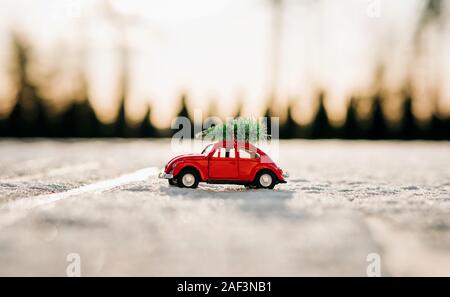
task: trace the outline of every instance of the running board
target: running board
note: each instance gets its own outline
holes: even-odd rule
[[[243,185],[251,183],[250,181],[231,180],[207,180],[206,183],[211,184],[230,184]]]
[[[211,184],[227,184],[244,185],[250,184],[253,182],[251,181],[250,181],[232,180],[207,180],[206,183]],[[277,180],[277,184],[280,183],[286,183],[286,181],[283,181]]]

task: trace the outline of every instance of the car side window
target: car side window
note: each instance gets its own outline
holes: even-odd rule
[[[242,149],[239,149],[239,154],[240,158],[245,159],[254,159],[260,156],[255,152],[250,151]]]
[[[217,158],[219,157],[219,151],[221,150],[217,149],[216,149],[212,157]]]
[[[220,151],[220,153],[219,157],[222,158],[235,158],[235,150],[234,148],[230,149],[225,148],[221,148]]]
[[[239,153],[240,158],[246,159],[250,159],[251,157],[250,153],[247,151],[241,149],[240,148]]]

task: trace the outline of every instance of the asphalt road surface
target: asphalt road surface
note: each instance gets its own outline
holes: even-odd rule
[[[0,145],[0,275],[66,276],[73,255],[79,255],[81,275],[218,276],[227,275],[240,276],[367,275],[380,260],[378,268],[382,276],[413,275],[450,275],[450,142],[282,141],[279,147],[279,166],[290,172],[289,182],[272,190],[247,190],[242,186],[202,185],[195,190],[170,187],[167,182],[156,178],[157,171],[174,155],[169,140],[71,140],[61,141],[39,140],[31,141],[1,140]]]

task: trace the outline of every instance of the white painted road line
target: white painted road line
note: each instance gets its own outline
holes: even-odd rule
[[[7,203],[0,209],[17,210],[26,210],[69,198],[78,195],[91,192],[100,192],[133,182],[142,181],[153,176],[157,175],[159,171],[157,167],[149,167],[111,179],[97,182],[63,192],[28,197],[20,198]]]

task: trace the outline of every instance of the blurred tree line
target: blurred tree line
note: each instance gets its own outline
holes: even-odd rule
[[[38,88],[29,77],[27,71],[30,55],[28,48],[18,38],[13,41],[18,88],[14,107],[8,115],[0,120],[0,137],[147,137],[169,137],[176,132],[169,129],[160,130],[154,127],[150,121],[151,108],[147,106],[146,114],[141,123],[132,125],[127,121],[125,111],[125,89],[123,93],[118,113],[114,122],[109,124],[102,123],[95,114],[88,97],[85,83],[81,92],[81,98],[73,98],[70,104],[64,111],[57,113],[52,112],[47,99],[41,96]],[[400,122],[393,124],[387,120],[383,108],[385,98],[380,94],[375,95],[371,98],[358,99],[353,97],[348,105],[345,123],[339,127],[331,125],[324,103],[325,93],[318,95],[318,108],[313,120],[308,125],[300,125],[295,121],[292,113],[293,103],[288,106],[285,119],[279,127],[280,137],[284,139],[295,138],[308,138],[313,139],[332,138],[355,139],[415,139],[450,140],[450,118],[441,118],[435,114],[428,123],[420,123],[413,114],[412,109],[413,98],[406,93],[404,97]],[[358,116],[357,105],[360,100],[370,100],[372,108],[369,118],[362,118]],[[185,95],[181,95],[180,100],[180,109],[178,115],[190,118]],[[264,116],[280,116],[274,112],[273,106],[268,106]],[[239,110],[235,116],[241,115]],[[212,110],[209,115],[214,116]]]

